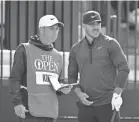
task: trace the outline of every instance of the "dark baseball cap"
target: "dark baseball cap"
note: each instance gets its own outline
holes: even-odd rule
[[[83,23],[86,24],[90,24],[94,22],[101,22],[101,18],[99,13],[95,11],[90,11],[86,12],[83,16]]]

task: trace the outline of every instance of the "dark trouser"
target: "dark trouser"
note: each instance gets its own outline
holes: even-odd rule
[[[26,117],[26,118],[21,120],[21,122],[55,122],[55,120],[51,118],[41,117],[35,117],[31,116],[33,117]]]
[[[112,116],[113,116],[113,112],[112,109],[111,104],[109,104],[98,106],[86,106],[78,102],[77,104],[78,108],[78,122],[111,122]],[[112,122],[120,122],[120,117],[118,113],[117,112],[115,118],[114,116],[114,121]]]

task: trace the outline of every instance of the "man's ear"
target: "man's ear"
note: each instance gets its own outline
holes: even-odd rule
[[[86,24],[82,24],[83,30],[86,31]]]
[[[43,31],[43,28],[41,27],[38,29],[41,31]]]
[[[41,27],[39,29],[40,33],[43,33],[44,29],[45,28]]]

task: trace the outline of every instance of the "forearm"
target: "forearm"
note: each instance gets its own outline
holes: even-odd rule
[[[127,79],[129,72],[125,71],[126,70],[122,70],[118,72],[118,74],[115,79],[116,84],[115,87],[114,92],[119,94],[122,93],[125,88],[125,85],[127,81]]]
[[[12,99],[12,102],[14,106],[16,106],[22,104],[21,95],[19,94],[13,94],[15,95],[11,95]]]
[[[18,81],[13,80],[15,79],[10,79],[10,95],[12,99],[12,102],[14,106],[21,104],[22,104],[22,95],[20,93],[20,82]]]
[[[80,87],[76,87],[75,89],[74,87],[74,91],[77,96],[80,97],[80,95],[82,92],[81,88]]]

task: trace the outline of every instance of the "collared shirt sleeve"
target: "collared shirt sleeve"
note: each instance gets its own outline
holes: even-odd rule
[[[128,65],[126,57],[120,45],[117,41],[118,40],[112,39],[114,40],[110,40],[109,46],[110,56],[112,61],[114,65],[117,69],[118,70],[118,74],[115,79],[116,83],[116,87],[124,88],[124,86],[128,76],[130,70]]]
[[[23,84],[21,83],[22,81],[22,77],[23,77],[26,70],[26,63],[25,59],[26,61],[25,51],[24,47],[20,45],[16,50],[14,56],[14,60],[10,76],[9,78],[10,82],[10,94],[12,98],[12,102],[14,105],[18,105],[22,103],[22,96],[20,90],[20,84]]]
[[[69,60],[68,71],[68,82],[71,83],[77,83],[78,77],[78,66],[76,58],[76,52],[75,48],[76,50],[76,45],[74,45],[71,49],[69,56]]]

